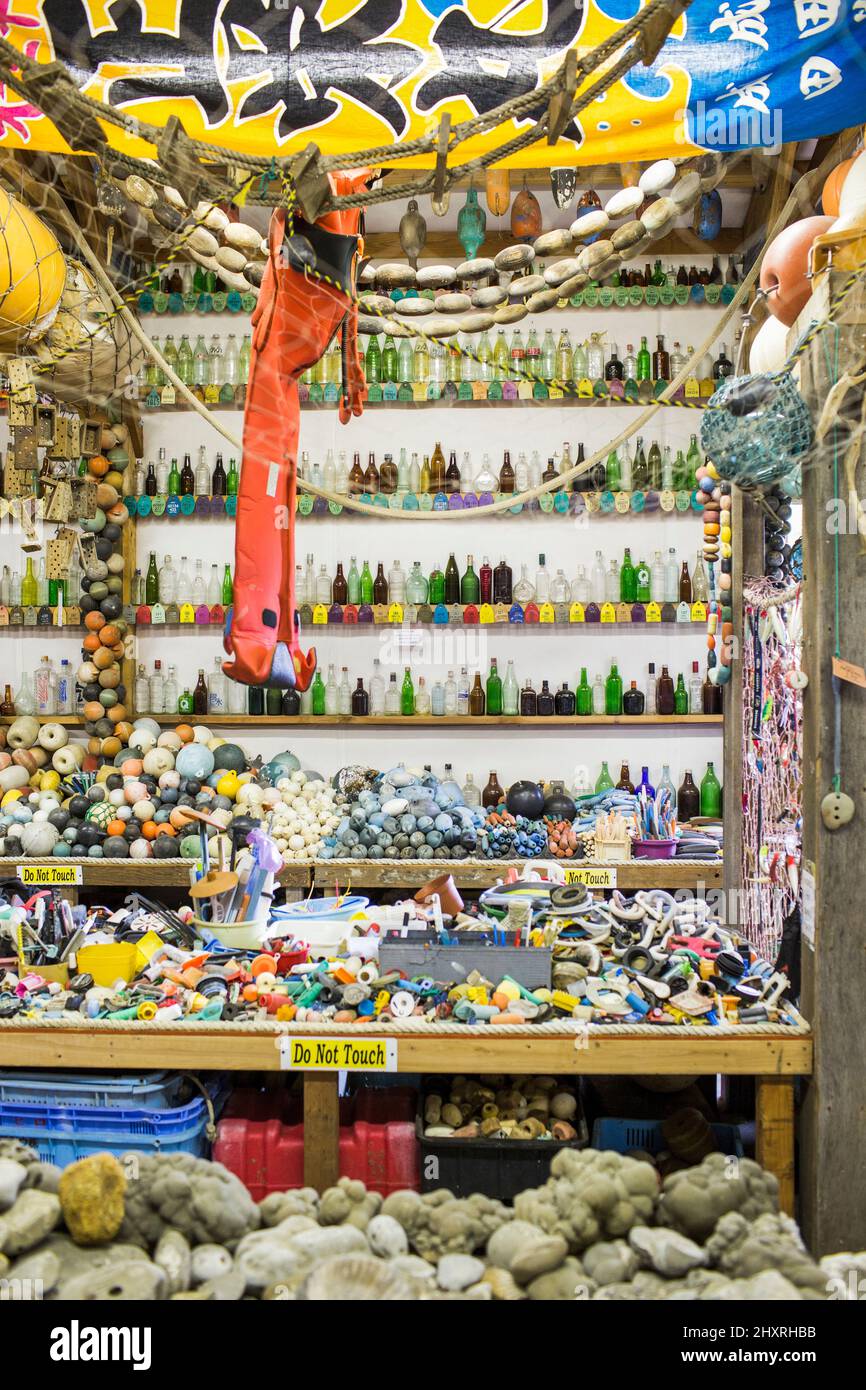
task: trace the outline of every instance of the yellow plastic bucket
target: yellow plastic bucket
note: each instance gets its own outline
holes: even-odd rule
[[[136,973],[138,951],[136,943],[116,943],[114,944],[97,944],[81,947],[77,952],[77,972],[91,975],[96,985],[111,988],[119,979],[128,983]]]

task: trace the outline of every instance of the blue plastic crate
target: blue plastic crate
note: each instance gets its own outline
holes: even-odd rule
[[[661,1121],[602,1117],[594,1122],[590,1147],[597,1150],[610,1150],[624,1154],[634,1150],[641,1150],[655,1155],[666,1148]],[[716,1123],[711,1126],[720,1150],[724,1154],[742,1157],[744,1152],[739,1127],[730,1124]]]
[[[183,1073],[155,1071],[138,1075],[85,1073],[21,1070],[5,1070],[0,1073],[0,1103],[38,1105],[115,1108],[145,1108],[157,1110],[167,1110],[173,1107],[184,1083]]]
[[[205,1154],[208,1144],[205,1133],[209,1118],[208,1108],[202,1098],[171,1111],[122,1110],[91,1107],[80,1109],[72,1106],[0,1105],[0,1137],[14,1137],[35,1147],[41,1159],[63,1167],[81,1158],[97,1152],[109,1152],[117,1155],[136,1150],[157,1153],[187,1152],[200,1156]]]

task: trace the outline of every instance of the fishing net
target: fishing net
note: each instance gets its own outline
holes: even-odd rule
[[[790,373],[782,372],[772,376],[762,375],[729,378],[714,392],[701,427],[701,444],[723,479],[748,490],[760,490],[777,484],[792,497],[801,492],[799,461],[812,442],[811,416]]]
[[[66,280],[58,311],[45,337],[34,348],[37,359],[47,365],[40,378],[42,388],[65,400],[76,401],[86,400],[100,406],[108,405],[117,395],[134,390],[138,372],[144,357],[144,350],[127,325],[108,303],[89,270],[77,260],[67,259]]]

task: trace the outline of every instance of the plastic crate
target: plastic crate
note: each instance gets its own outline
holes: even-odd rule
[[[239,1090],[234,1092],[218,1125],[213,1158],[241,1178],[256,1201],[272,1192],[304,1186],[304,1130],[300,1097],[296,1092]],[[360,1091],[340,1101],[339,1175],[360,1180],[383,1196],[398,1190],[419,1190],[419,1152],[415,1131],[416,1091],[404,1086]]]
[[[526,1189],[540,1186],[548,1180],[552,1158],[562,1149],[579,1149],[587,1146],[589,1137],[587,1123],[580,1110],[571,1122],[579,1135],[571,1141],[539,1140],[429,1138],[424,1136],[423,1108],[416,1121],[421,1157],[421,1190],[425,1192],[444,1187],[460,1198],[479,1193],[507,1202]]]
[[[637,1149],[655,1155],[667,1148],[662,1131],[662,1121],[601,1117],[595,1121],[592,1133],[591,1148],[599,1150],[610,1150],[625,1154]],[[743,1157],[744,1150],[738,1126],[724,1123],[713,1123],[711,1127],[721,1152],[728,1155]]]
[[[20,1071],[0,1071],[0,1103],[21,1105],[62,1106],[167,1110],[173,1108],[184,1083],[183,1073],[156,1071],[139,1075],[78,1073],[24,1070]]]

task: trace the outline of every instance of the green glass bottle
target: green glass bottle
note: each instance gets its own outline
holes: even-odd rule
[[[145,582],[145,602],[149,607],[159,602],[159,587],[158,572],[155,552],[151,551]],[[26,602],[23,597],[24,591],[24,585],[22,580],[22,601]]]
[[[352,605],[357,605],[360,601],[360,580],[355,557],[352,555],[347,580],[348,602]]]
[[[34,572],[32,556],[28,555],[26,562],[25,572],[21,582],[21,603],[23,607],[35,606],[38,598],[38,582]],[[155,566],[155,557],[151,553],[151,564]]]
[[[444,575],[445,602],[449,604],[460,603],[460,576],[453,551],[447,563]]]
[[[592,714],[593,710],[592,690],[587,678],[587,668],[581,668],[580,680],[576,692],[576,712],[578,716],[588,716]]]
[[[640,603],[649,603],[652,597],[651,590],[651,571],[645,560],[641,560],[636,567],[636,601]]]
[[[621,490],[621,465],[615,448],[610,451],[605,466],[605,471],[606,487],[608,491],[616,492]]]
[[[614,784],[609,771],[607,762],[603,761],[600,773],[595,785],[595,794],[614,789]]]
[[[365,559],[360,576],[360,602],[363,604],[372,604],[373,600],[373,591],[374,583],[372,574],[368,563]]]
[[[722,788],[714,771],[713,762],[708,762],[706,772],[700,786],[700,816],[717,818],[721,816],[722,810]]]
[[[605,714],[611,716],[621,715],[622,711],[622,680],[619,674],[617,664],[613,663],[605,684]]]
[[[687,471],[687,480],[684,485],[691,490],[695,489],[697,485],[696,471],[702,462],[701,453],[697,441],[697,436],[692,433],[686,457]]]
[[[651,379],[651,359],[646,337],[642,337],[640,348],[637,355],[637,382],[648,381]]]
[[[188,688],[184,688],[183,692],[178,699],[177,712],[182,715],[190,715],[194,713],[194,695]]]
[[[410,667],[406,667],[400,695],[400,711],[402,716],[412,716],[415,712],[415,696]]]
[[[222,583],[221,596],[221,601],[223,608],[229,607],[233,602],[233,583],[231,574],[230,565],[226,564]]]
[[[378,338],[375,334],[370,336],[365,361],[365,376],[368,384],[380,383],[382,379],[382,362]]]
[[[382,380],[386,382],[399,382],[398,352],[392,336],[388,333],[385,338],[382,354]]]
[[[673,471],[673,486],[675,490],[681,490],[689,487],[689,468],[682,449],[678,449],[675,457]]]
[[[658,442],[654,440],[649,452],[647,463],[650,489],[657,491],[662,487],[662,455]]]
[[[646,456],[644,450],[642,437],[637,437],[635,455],[632,465],[632,483],[634,491],[641,491],[649,486],[649,471]]]
[[[320,670],[316,669],[311,688],[312,700],[312,715],[325,715],[326,699],[325,684],[322,678]]]
[[[430,574],[428,588],[428,602],[433,606],[445,603],[445,579],[443,571],[438,566],[434,566]]]
[[[480,587],[479,579],[474,569],[473,555],[468,555],[467,560],[467,568],[461,579],[460,590],[460,602],[466,605],[479,603]]]
[[[239,476],[235,459],[230,457],[226,481],[226,496],[236,496],[238,492],[239,482]]]
[[[488,715],[500,715],[502,711],[502,681],[498,672],[496,659],[492,657],[490,672],[487,679],[486,689],[487,711]]]
[[[637,580],[636,571],[631,558],[630,549],[626,547],[620,571],[620,602],[631,604],[637,601]]]
[[[678,677],[677,683],[674,694],[674,714],[678,716],[689,714],[689,703],[688,694],[682,673],[680,673]]]
[[[176,496],[180,494],[181,486],[181,478],[176,458],[172,458],[167,485],[169,496]]]

